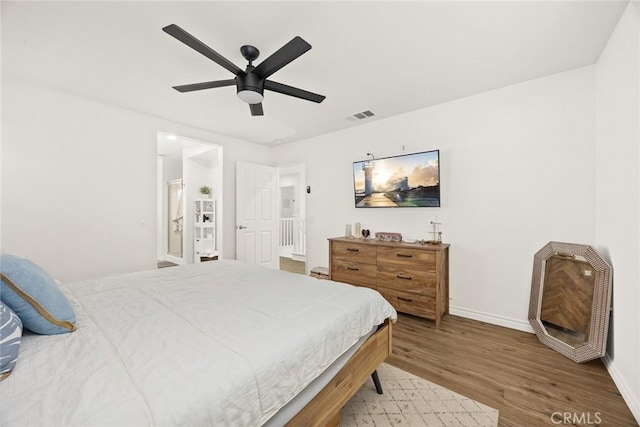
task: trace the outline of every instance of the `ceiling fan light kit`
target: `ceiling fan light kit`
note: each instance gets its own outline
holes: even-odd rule
[[[262,102],[264,89],[264,79],[262,79],[254,73],[250,72],[237,75],[235,79],[236,80],[237,92],[238,97],[243,101],[249,104],[258,104]],[[249,65],[247,69],[255,67]]]
[[[324,100],[325,96],[269,80],[266,79],[283,67],[311,49],[311,45],[298,36],[294,38],[254,68],[253,61],[258,58],[260,53],[258,49],[250,45],[244,45],[240,49],[243,56],[249,63],[244,71],[175,24],[171,24],[163,28],[163,31],[235,74],[235,79],[220,80],[183,85],[172,87],[178,92],[187,92],[236,85],[238,98],[249,104],[252,116],[263,116],[262,104],[265,89],[283,94],[318,103]]]
[[[244,90],[239,90],[237,93],[238,97],[243,101],[249,104],[260,104],[264,98],[262,93],[258,92],[253,89],[246,89]]]

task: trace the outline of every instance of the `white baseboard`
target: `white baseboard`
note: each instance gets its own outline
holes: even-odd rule
[[[183,258],[179,258],[168,254],[165,256],[165,260],[180,265],[185,265],[186,263],[185,259]]]
[[[501,326],[530,333],[534,333],[534,331],[530,324],[526,321],[480,312],[459,307],[450,306],[450,314]]]
[[[306,256],[307,255],[303,254],[292,253],[291,256],[292,259],[296,261],[299,261],[306,262]]]
[[[617,387],[635,419],[640,425],[640,403],[638,400],[638,396],[634,396],[631,392],[623,376],[619,372],[615,366],[615,364],[607,353],[602,359],[602,360],[610,375]]]

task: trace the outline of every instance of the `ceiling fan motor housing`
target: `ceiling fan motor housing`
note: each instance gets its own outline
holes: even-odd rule
[[[248,91],[255,92],[261,95],[260,98],[262,98],[264,90],[264,79],[252,72],[249,71],[244,73],[238,74],[235,79],[236,80],[237,92],[238,94],[243,91]],[[262,101],[256,102],[258,103]]]

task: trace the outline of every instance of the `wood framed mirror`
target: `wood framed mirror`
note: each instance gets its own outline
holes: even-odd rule
[[[534,260],[529,311],[529,321],[540,342],[579,363],[605,356],[611,297],[611,267],[591,246],[558,242],[550,242],[534,255]]]

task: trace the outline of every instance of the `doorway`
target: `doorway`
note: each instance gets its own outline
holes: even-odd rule
[[[184,182],[183,179],[177,179],[168,182],[167,188],[168,198],[168,213],[167,229],[168,237],[168,247],[167,254],[172,257],[177,258],[183,258],[183,200],[182,202]]]
[[[276,167],[237,161],[236,168],[236,259],[247,262],[301,274],[307,274],[306,251],[305,203],[306,191],[306,170],[304,165],[288,167]]]
[[[211,201],[216,210],[212,213],[215,240],[210,245],[221,259],[223,246],[222,237],[223,212],[222,205],[222,147],[211,143],[162,132],[157,133],[157,259],[159,268],[202,261],[199,256],[194,256],[195,246],[197,237],[195,232],[197,216],[196,211],[197,201],[204,199]],[[207,186],[210,190],[209,194],[201,194],[200,189]]]
[[[306,175],[305,164],[288,167],[282,167],[278,168],[279,174],[279,261],[280,269],[301,274],[307,274],[306,257],[306,214],[305,210],[306,188]]]

